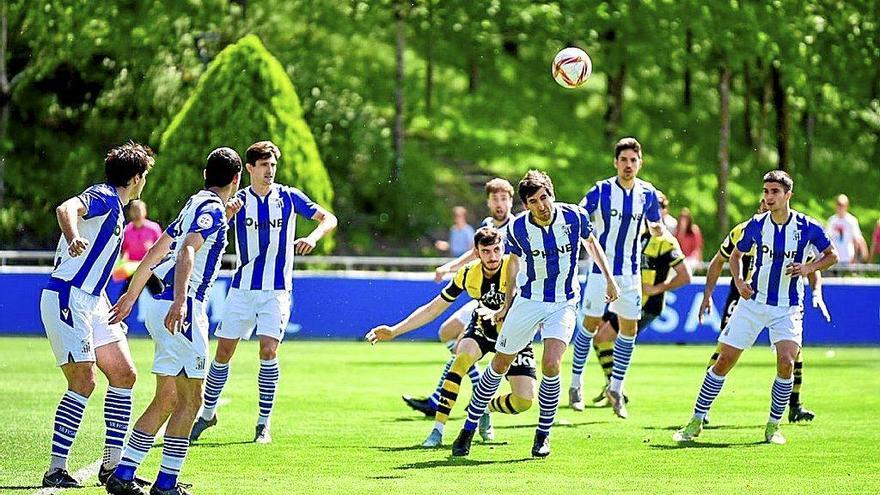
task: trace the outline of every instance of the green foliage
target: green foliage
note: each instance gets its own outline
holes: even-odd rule
[[[243,158],[248,145],[260,140],[271,140],[281,149],[282,154],[276,179],[280,183],[296,185],[320,205],[332,206],[333,190],[310,129],[303,119],[303,111],[292,83],[281,65],[266,49],[256,35],[248,35],[236,43],[228,46],[216,57],[181,110],[163,134],[157,164],[151,176],[153,186],[146,195],[154,201],[160,218],[169,219],[179,210],[182,201],[201,186],[205,156],[213,149],[220,146],[228,146],[239,151]],[[329,250],[330,243],[322,243],[325,250]]]

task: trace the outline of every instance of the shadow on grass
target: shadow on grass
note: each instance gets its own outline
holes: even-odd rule
[[[517,459],[501,460],[475,460],[464,457],[453,457],[451,456],[446,459],[410,463],[399,466],[393,469],[401,470],[422,469],[445,467],[469,467],[473,466],[511,464],[533,461],[535,459],[530,457]]]
[[[614,420],[606,420],[602,421],[594,421],[554,423],[553,428],[578,428],[584,426],[599,424],[606,424],[614,422]],[[498,425],[494,426],[495,430],[512,429],[535,429],[538,424],[517,424],[515,425]]]
[[[192,443],[192,447],[198,448],[202,447],[207,448],[223,447],[225,446],[238,445],[255,444],[255,442],[251,440],[247,441],[239,441],[217,442],[200,442]]]
[[[6,486],[0,485],[0,490],[21,491],[25,491],[25,490],[29,491],[36,490],[43,488],[41,485],[16,486]]]
[[[751,430],[760,431],[763,427],[760,425],[708,425],[704,426],[704,430],[712,431],[713,430]],[[643,427],[644,430],[659,431],[676,431],[683,427],[681,425],[673,426],[663,426],[665,427],[651,426]]]
[[[387,423],[413,422],[420,422],[429,421],[433,422],[434,418],[429,417],[422,415],[416,416],[411,416],[391,418],[381,420],[382,422]]]
[[[719,443],[699,442],[686,442],[670,445],[664,445],[658,444],[650,445],[649,448],[656,450],[669,450],[692,449],[704,449],[727,448],[743,448],[754,447],[767,444],[763,441],[754,441],[756,442],[738,443],[727,443],[723,442]]]

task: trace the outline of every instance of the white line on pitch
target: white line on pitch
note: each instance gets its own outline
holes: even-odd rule
[[[73,477],[81,481],[86,480],[96,475],[102,463],[102,459],[99,459],[94,462],[82,468],[73,474]],[[58,493],[65,489],[62,488],[44,488],[33,492],[33,495],[49,495]]]

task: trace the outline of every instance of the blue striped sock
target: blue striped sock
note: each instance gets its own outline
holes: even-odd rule
[[[595,332],[591,333],[581,325],[578,325],[574,340],[573,349],[572,374],[570,387],[580,389],[583,385],[583,379],[582,374],[587,361],[590,349]]]
[[[115,470],[115,475],[122,480],[133,480],[135,473],[154,443],[154,435],[148,434],[140,431],[136,429],[132,429],[121,460]]]
[[[545,375],[541,381],[538,395],[540,412],[537,432],[549,433],[554,421],[560,399],[561,385],[560,375],[550,377]]]
[[[259,413],[258,424],[268,424],[274,403],[277,386],[280,377],[280,373],[277,358],[270,360],[261,360],[258,376],[259,402]]]
[[[128,431],[132,408],[132,390],[128,389],[109,386],[105,397],[104,410],[104,418],[106,429],[103,458],[104,467],[112,467],[119,463],[121,459],[125,436]]]
[[[173,488],[177,485],[177,480],[187,454],[190,440],[186,437],[175,437],[166,435],[164,438],[162,461],[155,485],[158,490],[169,490]]]
[[[63,396],[57,407],[54,419],[50,471],[54,469],[67,469],[67,458],[80,426],[88,398],[68,389]]]
[[[613,364],[611,381],[609,386],[610,390],[617,392],[621,392],[623,382],[630,364],[635,344],[636,336],[629,337],[619,333],[615,341],[613,352]]]
[[[707,414],[712,404],[719,394],[723,386],[725,380],[725,376],[720,376],[714,373],[713,369],[710,367],[707,371],[696,401],[694,408],[694,416],[703,419]]]
[[[793,384],[793,377],[785,378],[777,376],[774,381],[771,393],[771,403],[769,421],[777,423],[781,420],[782,416],[787,405],[792,392]]]
[[[468,371],[468,375],[472,383],[473,384],[477,384],[480,378],[481,374],[479,365],[475,363],[475,364],[471,366]]]
[[[463,426],[464,430],[475,431],[480,419],[486,411],[488,403],[498,390],[501,382],[502,376],[495,371],[490,364],[485,370],[476,386],[474,387],[473,394],[468,406],[467,411],[468,416]]]
[[[445,380],[448,372],[451,366],[455,359],[455,356],[451,356],[446,363],[437,386],[433,394],[429,398],[428,400],[430,404],[435,410],[439,407],[440,399],[440,395],[442,391],[442,387]]]
[[[229,363],[218,363],[215,359],[211,364],[205,384],[204,401],[201,417],[205,420],[211,420],[214,416],[219,397],[228,378],[229,370]]]

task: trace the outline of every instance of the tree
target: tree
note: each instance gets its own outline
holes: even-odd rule
[[[268,139],[278,145],[282,153],[276,178],[278,182],[297,186],[319,204],[330,207],[333,197],[331,182],[323,165],[313,136],[303,117],[302,107],[293,85],[280,63],[269,53],[256,35],[248,35],[223,50],[211,64],[194,91],[163,135],[156,165],[150,178],[153,183],[162,186],[150,188],[147,195],[156,203],[156,210],[162,219],[168,220],[180,209],[181,201],[200,188],[205,157],[213,149],[220,146],[232,147],[244,156],[244,150],[255,141]]]

